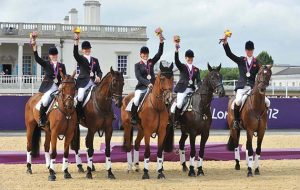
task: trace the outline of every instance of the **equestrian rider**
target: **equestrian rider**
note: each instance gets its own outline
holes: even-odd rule
[[[57,61],[58,59],[58,51],[56,47],[50,47],[49,50],[49,61],[44,60],[38,55],[36,42],[35,40],[31,42],[31,44],[33,49],[34,55],[36,62],[44,69],[45,75],[44,73],[44,78],[39,89],[39,92],[44,93],[41,99],[42,102],[40,108],[40,117],[39,124],[38,122],[39,127],[43,127],[46,125],[47,119],[46,113],[50,99],[50,95],[54,92],[57,91],[62,79],[61,74],[60,76],[60,72],[61,70],[64,75],[66,75],[66,71],[65,66],[64,64]]]
[[[79,38],[80,38],[79,34],[75,33],[74,36],[74,46],[73,53],[75,60],[76,60],[79,67],[79,75],[77,78],[77,84],[78,92],[76,109],[78,114],[79,119],[84,118],[83,105],[83,101],[86,90],[88,89],[96,83],[99,83],[102,77],[102,72],[97,58],[91,56],[91,45],[89,41],[83,41],[81,46],[83,55],[80,55],[78,51]]]
[[[180,75],[179,80],[176,85],[174,90],[177,95],[177,100],[176,104],[174,122],[175,126],[177,125],[183,108],[183,104],[187,94],[194,92],[196,90],[195,86],[196,84],[198,88],[201,86],[200,71],[198,68],[193,65],[194,52],[190,49],[185,52],[185,56],[186,64],[182,64],[179,59],[179,49],[180,47],[179,42],[175,42],[175,62],[176,66],[180,72]]]
[[[245,44],[245,48],[246,56],[242,56],[238,57],[232,53],[227,40],[229,38],[225,35],[223,43],[223,46],[227,56],[238,65],[239,73],[239,79],[236,85],[235,92],[236,90],[236,97],[234,103],[234,121],[233,128],[238,129],[239,129],[240,115],[240,108],[242,103],[242,99],[245,94],[250,90],[252,89],[255,83],[255,79],[261,65],[258,61],[253,55],[254,51],[254,43],[251,41],[247,41]],[[270,100],[266,97],[265,96],[265,100],[266,108],[268,109],[270,105]]]
[[[140,56],[141,60],[137,63],[135,65],[135,75],[138,82],[135,89],[134,98],[131,110],[131,122],[133,125],[137,125],[138,119],[137,111],[141,95],[147,91],[147,88],[152,89],[155,81],[154,66],[158,61],[163,53],[164,39],[161,33],[159,36],[160,41],[158,53],[151,59],[149,59],[149,51],[148,47],[144,46],[140,49]]]

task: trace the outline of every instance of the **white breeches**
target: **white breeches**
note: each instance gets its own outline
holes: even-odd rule
[[[138,106],[140,98],[142,94],[147,92],[147,89],[143,90],[135,90],[134,98],[133,102],[135,106]]]
[[[79,102],[82,102],[84,97],[85,91],[91,86],[95,85],[95,84],[91,79],[88,84],[83,88],[79,88],[78,90],[78,94],[77,99]]]
[[[55,91],[59,89],[58,88],[57,85],[53,83],[52,87],[46,92],[44,93],[41,99],[42,101],[43,106],[46,107],[49,103],[50,99],[50,95]]]
[[[250,90],[251,90],[251,87],[250,86],[246,86],[242,89],[238,89],[236,92],[235,104],[238,106],[241,106],[242,102],[242,99],[245,94]],[[266,97],[265,96],[265,101],[266,107],[270,107],[270,100]]]
[[[177,101],[176,106],[177,104],[177,108],[181,109],[183,105],[185,97],[187,96],[187,94],[192,92],[194,91],[190,88],[188,88],[182,93],[177,93]]]

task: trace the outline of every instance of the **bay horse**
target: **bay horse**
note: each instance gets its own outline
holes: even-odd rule
[[[93,163],[93,158],[94,150],[93,146],[94,136],[97,131],[100,135],[101,130],[105,135],[105,141],[106,169],[108,173],[108,179],[115,179],[113,172],[112,174],[110,154],[111,150],[110,145],[113,129],[112,125],[114,118],[114,113],[112,107],[112,100],[114,100],[117,107],[121,107],[122,97],[124,82],[123,72],[114,71],[111,66],[110,72],[106,74],[98,85],[94,87],[90,99],[87,103],[83,109],[86,117],[86,119],[81,119],[80,124],[88,129],[85,143],[87,148],[87,158],[88,162],[86,178],[92,179]],[[78,128],[76,135],[74,137],[71,148],[75,151],[77,159],[79,156],[80,133]]]
[[[261,151],[261,147],[265,132],[267,124],[267,108],[265,104],[265,98],[266,88],[268,87],[269,83],[272,73],[271,68],[273,66],[267,65],[269,66],[261,66],[257,75],[255,83],[250,95],[245,102],[242,108],[241,113],[241,123],[240,121],[241,128],[245,129],[247,134],[246,150],[246,159],[248,167],[247,177],[252,177],[253,175],[252,171],[253,163],[253,152],[252,141],[254,133],[257,132],[257,144],[255,160],[255,175],[260,175],[259,166],[259,162]],[[240,129],[233,129],[234,116],[233,109],[232,111],[231,106],[234,100],[234,96],[229,102],[228,107],[228,114],[227,119],[228,125],[230,129],[230,136],[228,142],[228,149],[235,152],[235,159],[236,163],[235,168],[236,170],[240,170],[240,154],[239,149]]]
[[[163,172],[163,145],[165,140],[168,123],[168,112],[167,108],[165,104],[172,101],[172,97],[173,79],[173,63],[168,67],[164,67],[160,62],[160,73],[158,73],[152,90],[150,90],[148,94],[140,108],[138,115],[140,120],[136,127],[138,131],[137,136],[134,147],[134,161],[132,164],[132,155],[131,148],[132,150],[133,127],[130,121],[131,113],[125,110],[130,101],[134,96],[134,92],[124,97],[121,109],[121,115],[122,125],[124,129],[124,140],[123,149],[127,152],[128,172],[132,170],[133,164],[136,168],[137,172],[139,169],[139,150],[141,141],[144,137],[145,144],[144,163],[144,173],[141,179],[150,179],[149,173],[150,151],[150,137],[155,138],[157,133],[158,139],[157,162],[158,179],[166,178]],[[165,142],[170,146],[174,145],[172,141]],[[155,137],[152,135],[155,134]]]
[[[201,85],[191,96],[191,103],[192,109],[183,113],[179,119],[181,127],[181,137],[179,143],[179,148],[180,162],[182,166],[182,169],[185,173],[188,169],[186,165],[185,154],[185,142],[188,136],[190,140],[190,165],[189,169],[188,176],[192,177],[196,176],[194,168],[195,156],[196,152],[195,145],[196,136],[201,135],[200,149],[198,158],[197,169],[198,167],[197,175],[200,176],[205,175],[202,167],[203,163],[205,145],[208,139],[212,121],[212,116],[210,108],[214,92],[220,97],[225,96],[225,92],[222,81],[222,75],[220,74],[221,64],[215,69],[211,67],[208,62],[208,74],[205,76]],[[170,117],[174,117],[171,113]],[[173,127],[173,122],[171,124]]]
[[[47,127],[43,128],[45,132],[45,142],[44,146],[45,150],[46,165],[48,168],[50,174],[48,178],[49,181],[54,181],[56,178],[54,168],[55,160],[57,155],[56,146],[57,142],[57,138],[62,134],[65,139],[64,145],[63,170],[65,179],[72,178],[68,170],[68,164],[69,146],[73,138],[76,127],[77,116],[74,105],[74,98],[76,89],[76,85],[74,77],[75,71],[72,76],[68,75],[65,75],[60,71],[62,78],[62,82],[58,93],[55,97],[54,103],[50,109],[48,116],[48,122]],[[41,128],[38,127],[39,115],[39,111],[35,107],[39,100],[41,99],[42,93],[38,93],[31,97],[26,104],[25,109],[25,122],[27,134],[27,173],[32,174],[31,163],[31,157],[37,157],[39,154],[41,132]],[[50,157],[49,151],[50,147],[50,142],[51,144],[51,160]]]

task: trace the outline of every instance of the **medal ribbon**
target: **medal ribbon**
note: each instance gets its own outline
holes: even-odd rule
[[[250,71],[253,65],[253,61],[254,57],[252,60],[250,65],[248,64],[247,57],[245,63],[246,61],[246,68],[248,73],[250,73]]]
[[[91,58],[91,61],[89,65],[90,69],[90,72],[93,72],[94,64],[93,65],[94,61],[93,63],[93,58]]]
[[[58,72],[59,68],[58,70],[59,66],[59,62],[58,61],[55,69],[54,66],[55,66],[54,63],[51,62],[54,72],[55,78],[59,77],[58,76]]]
[[[193,65],[191,70],[190,71],[188,65],[186,64],[187,69],[189,74],[189,78],[191,81],[194,73]]]

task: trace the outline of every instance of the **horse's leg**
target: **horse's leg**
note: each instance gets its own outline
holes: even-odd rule
[[[156,178],[160,179],[164,179],[165,177],[165,175],[163,173],[163,146],[166,134],[166,129],[167,125],[165,128],[161,126],[159,128],[160,130],[158,132],[158,142],[157,159],[157,167],[158,177]]]
[[[29,123],[28,121],[26,124],[27,132],[26,133],[27,139],[27,160],[26,158],[27,162],[27,171],[25,171],[29,174],[32,174],[32,168],[31,170],[32,160],[31,152],[32,150],[32,139],[34,128],[38,126],[34,126],[34,125]]]
[[[79,151],[80,143],[80,131],[79,124],[77,121],[74,137],[72,138],[76,138],[76,144],[73,148],[75,149],[73,149],[75,152],[75,157],[76,165],[78,169],[79,174],[80,173],[84,173],[84,171],[81,158]]]
[[[151,152],[150,154],[150,139],[151,133],[150,135],[148,131],[145,131],[144,142],[145,140],[145,145],[144,162],[144,173],[142,177],[142,179],[148,179],[150,178],[149,173],[150,156]]]
[[[188,169],[186,165],[185,147],[185,142],[188,137],[188,135],[181,130],[181,137],[179,143],[179,149],[180,163],[182,166],[182,168],[183,172],[187,172],[188,170]]]
[[[138,172],[139,172],[140,168],[139,170],[139,151],[141,140],[142,140],[144,136],[143,132],[139,127],[138,129],[137,136],[135,141],[134,150],[134,159],[133,164],[135,168],[135,171]]]
[[[62,170],[64,173],[64,178],[67,179],[73,178],[71,176],[71,175],[68,170],[68,163],[69,151],[69,147],[73,137],[73,135],[69,133],[67,133],[71,135],[66,135],[64,145],[64,155],[62,163]]]
[[[247,132],[247,140],[246,147],[248,151],[248,171],[247,175],[248,177],[252,177],[253,176],[252,172],[253,162],[253,149],[252,145],[253,131],[250,129],[248,129]]]
[[[190,164],[188,176],[193,177],[195,177],[196,176],[194,168],[195,154],[196,152],[195,147],[195,143],[196,135],[192,134],[190,134]]]
[[[231,129],[233,134],[234,134],[235,138],[234,139],[234,145],[235,149],[234,150],[236,166],[235,164],[235,170],[240,170],[240,151],[239,144],[240,134],[240,130],[238,129]]]
[[[93,157],[94,151],[93,147],[94,133],[90,130],[89,129],[86,137],[87,156],[87,162],[88,162],[86,178],[91,179],[92,179],[92,175],[93,161]]]
[[[259,163],[261,151],[261,147],[265,132],[265,128],[262,128],[258,133],[257,141],[257,145],[255,159],[255,175],[260,175],[259,167]]]
[[[111,149],[110,145],[113,129],[112,130],[112,125],[108,126],[107,125],[105,132],[105,140],[106,146],[105,150],[106,160],[105,165],[106,163],[106,169],[108,173],[108,178],[111,179],[115,179],[115,177],[111,170],[112,170],[111,167],[111,159],[110,157],[111,153]]]
[[[55,168],[54,166],[57,154],[56,146],[57,144],[57,134],[55,130],[52,130],[51,135],[51,151],[52,149],[50,164],[49,172],[50,174],[48,178],[49,181],[55,181],[56,178],[55,173]],[[55,129],[57,127],[51,127],[51,129]]]
[[[50,131],[46,130],[45,131],[45,140],[44,144],[45,156],[46,166],[48,170],[50,167],[50,152],[49,154],[51,140],[51,136]]]
[[[197,176],[203,176],[204,174],[202,166],[203,166],[203,162],[205,147],[205,145],[208,139],[209,135],[209,128],[205,130],[201,133],[201,138],[200,147],[198,160],[197,167],[198,169]]]

